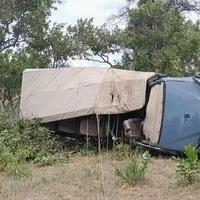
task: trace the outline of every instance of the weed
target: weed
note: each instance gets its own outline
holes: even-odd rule
[[[192,184],[193,183],[200,179],[199,172],[200,174],[200,163],[198,159],[198,154],[196,148],[190,145],[186,147],[184,152],[186,157],[187,158],[178,159],[178,163],[176,171],[177,175],[178,182],[184,185]]]
[[[115,156],[118,160],[121,160],[128,157],[131,153],[131,150],[129,145],[122,143],[118,143],[120,144],[116,144],[113,149]]]
[[[128,166],[124,169],[118,169],[118,167],[115,171],[115,175],[119,178],[122,183],[127,184],[130,186],[132,186],[136,184],[138,182],[144,179],[145,175],[148,165],[150,158],[150,154],[147,152],[142,153],[144,154],[138,153],[137,151],[134,153],[129,155],[128,164]]]

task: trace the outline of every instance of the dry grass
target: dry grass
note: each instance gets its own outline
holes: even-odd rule
[[[175,177],[175,167],[176,163],[172,159],[156,158],[152,158],[148,172],[145,181],[134,187],[126,188],[128,187],[121,187],[114,174],[114,169],[117,167],[123,167],[128,162],[125,160],[118,160],[110,153],[106,153],[96,156],[76,156],[72,158],[71,162],[63,165],[43,168],[32,168],[33,176],[29,178],[21,180],[20,179],[8,177],[4,174],[0,174],[0,199],[5,200],[75,200],[82,199],[93,200],[100,199],[98,200],[137,199],[157,199],[164,200],[168,199],[173,200],[180,199],[184,200],[193,199],[200,199],[200,186],[194,185],[187,187],[178,186]]]

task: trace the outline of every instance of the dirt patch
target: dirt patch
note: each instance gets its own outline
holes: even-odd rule
[[[2,173],[0,177],[0,199],[9,200],[57,200],[77,200],[81,199],[90,200],[95,200],[97,199],[102,200],[141,199],[159,199],[164,200],[168,199],[173,200],[180,199],[184,200],[193,199],[200,199],[200,191],[198,185],[192,185],[188,187],[184,187],[177,185],[175,174],[175,170],[176,162],[172,159],[156,158],[152,158],[147,174],[146,179],[141,183],[133,187],[128,188],[126,187],[122,188],[114,174],[115,168],[122,167],[127,164],[127,160],[118,160],[114,158],[112,154],[104,153],[105,154],[94,156],[83,156],[85,157],[76,156],[68,163],[62,165],[42,168],[32,168],[33,176],[22,180],[15,178],[8,177]]]

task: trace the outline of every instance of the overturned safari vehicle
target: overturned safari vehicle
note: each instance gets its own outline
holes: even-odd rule
[[[159,75],[149,72],[140,72],[100,67],[91,67],[89,68],[74,68],[52,69],[33,69],[25,70],[23,74],[20,108],[22,117],[28,119],[38,119],[43,124],[55,132],[73,136],[79,136],[117,139],[122,137],[135,144],[167,152],[182,152],[186,146],[190,144],[199,148],[200,142],[200,81],[199,77],[187,78],[171,78]]]

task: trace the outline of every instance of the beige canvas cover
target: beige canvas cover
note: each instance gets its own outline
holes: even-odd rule
[[[146,111],[146,117],[145,117],[143,130],[147,140],[148,140],[153,144],[157,144],[159,139],[161,124],[162,124],[163,108],[163,83],[156,85],[153,87],[152,87],[150,95],[149,100]]]
[[[72,118],[94,114],[114,114],[123,113],[139,109],[143,107],[145,103],[146,91],[146,83],[149,78],[155,75],[154,73],[140,72],[123,70],[111,68],[99,67],[90,67],[88,68],[73,68],[51,69],[33,69],[25,70],[23,74],[20,108],[23,117],[31,119],[35,118],[39,119],[43,122],[48,122]]]

